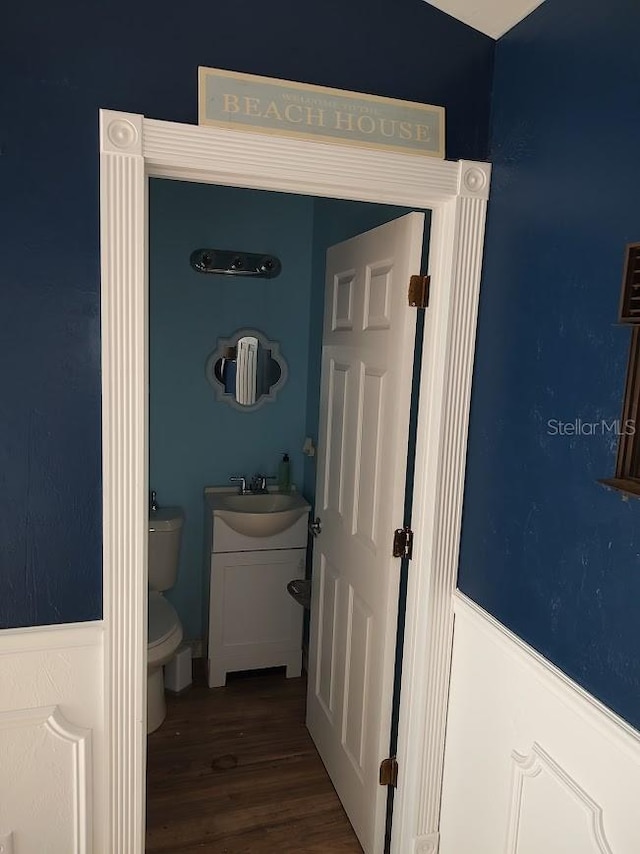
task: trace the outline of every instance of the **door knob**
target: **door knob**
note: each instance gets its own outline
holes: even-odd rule
[[[310,521],[308,527],[310,532],[314,537],[318,536],[321,532],[322,528],[321,527],[321,521],[319,517],[316,517],[316,520]]]

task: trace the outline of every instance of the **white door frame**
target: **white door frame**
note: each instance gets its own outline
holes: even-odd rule
[[[148,520],[148,378],[147,185],[149,176],[396,205],[432,211],[429,245],[429,269],[432,279],[431,301],[427,314],[421,376],[413,508],[414,547],[408,586],[398,740],[399,778],[394,800],[392,854],[426,854],[437,851],[442,769],[453,620],[453,597],[457,568],[477,309],[490,172],[488,163],[458,162],[253,133],[164,122],[137,115],[100,110],[100,160],[103,483],[103,569],[104,577],[106,780],[108,794],[105,851],[121,854],[143,854],[145,829],[147,528]]]

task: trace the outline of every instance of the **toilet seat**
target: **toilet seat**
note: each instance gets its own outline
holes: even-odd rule
[[[148,654],[147,659],[148,665],[153,666],[172,656],[182,639],[182,627],[178,616],[172,605],[157,591],[149,591],[148,600]]]

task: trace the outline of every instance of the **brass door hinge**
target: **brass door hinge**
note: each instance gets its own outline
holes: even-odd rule
[[[383,760],[380,765],[379,782],[381,786],[390,786],[394,788],[397,788],[398,767],[398,763],[395,756]]]
[[[412,559],[413,536],[413,532],[407,525],[403,528],[395,530],[393,540],[393,557],[405,557],[409,559]]]
[[[420,308],[427,308],[429,303],[430,289],[430,275],[412,275],[410,279],[408,296],[409,306]]]

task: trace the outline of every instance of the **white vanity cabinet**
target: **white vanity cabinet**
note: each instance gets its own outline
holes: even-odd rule
[[[236,532],[214,512],[215,505],[205,493],[205,511],[211,513],[206,530],[210,533],[210,572],[207,655],[209,687],[224,686],[229,672],[279,666],[286,666],[287,678],[301,674],[303,609],[287,592],[288,581],[305,578],[305,569],[308,523],[308,511],[284,532],[272,536],[249,537]]]

